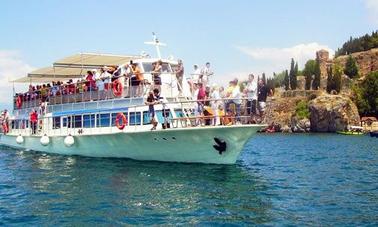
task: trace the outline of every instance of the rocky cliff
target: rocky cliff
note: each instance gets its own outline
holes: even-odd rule
[[[360,75],[364,76],[371,72],[376,71],[378,70],[378,48],[374,48],[367,51],[352,53],[351,55],[356,59],[359,69]],[[344,67],[348,57],[347,55],[343,55],[338,57],[334,59],[334,62],[337,61],[341,63]]]
[[[311,131],[316,132],[334,132],[340,130],[345,130],[348,124],[351,125],[360,125],[360,119],[356,105],[349,98],[345,96],[337,95],[329,95],[325,94],[310,101],[309,105],[310,113]]]

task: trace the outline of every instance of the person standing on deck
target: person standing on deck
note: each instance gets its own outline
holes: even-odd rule
[[[153,63],[153,69],[152,73],[154,84],[154,88],[157,88],[159,91],[160,93],[161,87],[161,83],[162,85],[160,74],[161,76],[162,70],[162,61],[160,60],[155,63]]]
[[[9,114],[6,108],[3,112],[2,116],[3,120],[3,130],[4,134],[8,133],[9,131]]]
[[[145,103],[145,104],[149,106],[149,113],[150,123],[154,126],[150,129],[152,130],[156,130],[157,122],[155,120],[155,112],[154,105],[157,104],[155,97],[153,92],[150,92]]]
[[[267,87],[264,83],[264,81],[260,79],[258,85],[258,106],[260,121],[262,121],[264,117],[265,110],[266,104],[266,100],[269,92]]]
[[[181,94],[182,92],[183,81],[184,73],[184,68],[182,60],[179,59],[178,61],[178,65],[176,71],[175,70],[176,76],[176,77],[178,84],[178,89]]]
[[[194,70],[192,74],[191,75],[191,82],[190,80],[191,90],[191,91],[194,96],[194,92],[197,88],[197,85],[199,81],[199,78],[201,74],[201,68],[200,70],[197,64],[194,64]]]
[[[32,134],[36,134],[37,125],[38,121],[38,114],[36,110],[34,108],[30,114],[30,120],[31,124]]]
[[[253,122],[255,122],[256,113],[257,103],[257,82],[252,73],[251,75],[250,73],[249,78],[246,88],[247,94],[247,114],[251,117],[250,121]]]
[[[211,107],[213,111],[214,114],[213,125],[221,124],[220,123],[218,115],[218,110],[221,104],[219,89],[217,84],[213,84],[211,93],[210,98],[211,99],[212,99],[211,103]]]
[[[137,63],[133,63],[131,66],[132,74],[135,75],[135,79],[136,81],[135,83],[137,87],[136,92],[136,96],[139,97],[143,95],[144,79],[144,77]]]
[[[209,79],[211,78],[208,78],[214,74],[210,68],[210,64],[208,61],[205,66],[201,71],[201,73],[200,78],[203,85],[205,88],[209,83]]]

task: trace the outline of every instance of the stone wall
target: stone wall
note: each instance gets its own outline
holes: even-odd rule
[[[294,97],[310,97],[312,95],[318,96],[322,94],[324,92],[320,90],[289,90],[287,91],[283,91],[281,94],[281,98]]]

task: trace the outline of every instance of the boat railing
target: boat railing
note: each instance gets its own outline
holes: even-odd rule
[[[47,89],[43,93],[42,90],[19,93],[14,96],[13,102],[15,110],[20,109],[27,109],[39,107],[44,102],[48,102],[49,105],[57,105],[71,103],[75,103],[123,98],[137,98],[144,97],[147,93],[157,86],[160,90],[161,85],[155,85],[154,82],[152,72],[141,73],[152,77],[139,82],[136,81],[134,76],[127,75],[109,78],[99,78],[91,85],[91,81],[81,81],[52,86],[40,89]],[[178,87],[181,87],[175,78],[171,80],[168,84],[171,89],[167,91],[172,98],[174,95],[174,86],[172,84],[176,82]],[[118,93],[114,91],[114,85],[119,82],[122,84],[122,91]],[[161,74],[170,75],[176,75],[172,72],[164,72]],[[19,97],[21,98],[21,103],[17,104]],[[101,79],[103,82],[98,83]]]
[[[146,105],[135,105],[127,108],[127,110],[108,110],[104,112],[100,110],[88,113],[77,113],[55,116],[40,116],[35,126],[37,129],[35,133],[32,133],[32,123],[26,119],[12,122],[11,133],[13,134],[42,136],[43,135],[53,136],[102,134],[120,132],[132,132],[149,130],[153,123],[151,122]],[[154,105],[156,112],[160,112],[160,118],[165,119],[162,121],[157,120],[163,129],[174,128],[228,126],[238,124],[254,124],[260,121],[258,116],[253,116],[248,109],[249,107],[246,103],[248,99],[244,98],[238,99],[236,104],[232,98],[225,98],[223,99],[190,100],[167,102],[159,102]],[[116,115],[120,113],[125,114],[127,119],[127,127],[123,130],[118,129],[116,125]],[[168,110],[168,114],[164,114],[165,110]]]

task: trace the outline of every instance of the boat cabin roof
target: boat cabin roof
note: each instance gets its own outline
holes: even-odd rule
[[[100,68],[104,66],[118,66],[127,62],[131,60],[141,59],[143,56],[135,55],[114,55],[106,54],[84,53],[80,53],[78,54],[72,55],[59,60],[53,63],[53,66],[41,68],[28,73],[28,75],[24,77],[18,78],[12,81],[16,83],[45,83],[59,80],[63,81],[71,79],[82,78],[83,75],[86,75],[87,70],[93,69]]]

